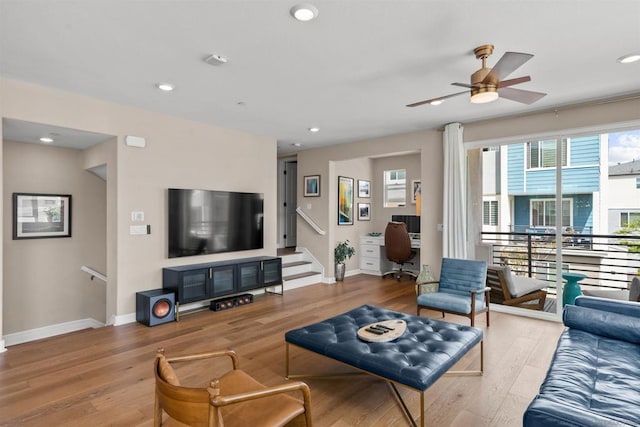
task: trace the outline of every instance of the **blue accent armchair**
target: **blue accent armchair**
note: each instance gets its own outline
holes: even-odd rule
[[[489,297],[491,288],[486,287],[487,263],[483,261],[448,258],[443,258],[439,283],[437,292],[431,292],[418,295],[417,300],[417,315],[423,309],[429,309],[442,312],[444,318],[444,313],[462,315],[470,318],[471,326],[475,325],[475,316],[485,311],[487,328],[490,324],[489,311]]]

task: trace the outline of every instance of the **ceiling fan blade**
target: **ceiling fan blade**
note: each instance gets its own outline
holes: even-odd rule
[[[451,85],[463,87],[468,88],[473,88],[473,86],[468,84],[462,83],[451,83]]]
[[[534,55],[530,54],[513,52],[506,52],[495,65],[483,80],[482,83],[487,83],[500,81],[506,77],[533,57]]]
[[[522,103],[527,104],[531,104],[537,101],[547,95],[544,93],[530,91],[512,88],[502,88],[498,90],[499,97]]]
[[[526,82],[531,81],[531,77],[530,76],[526,76],[524,77],[516,78],[508,80],[500,81],[497,86],[499,88],[507,87]]]
[[[469,90],[457,93],[439,97],[434,98],[424,101],[422,101],[406,105],[408,107],[413,107],[420,106],[426,104],[428,104],[434,101],[440,101],[453,97],[463,94],[469,93]]]

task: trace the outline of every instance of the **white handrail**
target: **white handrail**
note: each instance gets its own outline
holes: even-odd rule
[[[107,276],[91,268],[86,266],[81,266],[81,271],[85,272],[91,276],[91,280],[95,279],[93,278],[95,277],[105,282],[107,282]]]
[[[296,212],[319,234],[321,235],[325,235],[327,233],[322,229],[303,211],[301,207],[296,207]]]

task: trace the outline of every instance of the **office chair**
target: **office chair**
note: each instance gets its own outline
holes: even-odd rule
[[[386,255],[389,260],[399,265],[399,269],[394,269],[383,274],[383,278],[392,275],[399,281],[404,274],[414,279],[418,276],[414,272],[403,270],[404,264],[414,264],[409,261],[415,257],[416,251],[412,250],[410,237],[407,230],[405,223],[392,221],[387,224],[385,231],[385,245]]]

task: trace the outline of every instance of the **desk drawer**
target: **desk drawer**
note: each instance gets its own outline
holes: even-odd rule
[[[362,256],[360,259],[360,270],[376,271],[376,272],[380,270],[380,260],[377,256],[376,258],[370,257],[366,257]]]
[[[360,249],[360,253],[361,257],[364,257],[379,258],[380,254],[380,246],[376,245],[361,244]]]
[[[360,242],[361,245],[374,245],[379,246],[384,243],[384,240],[379,237],[361,237]]]

